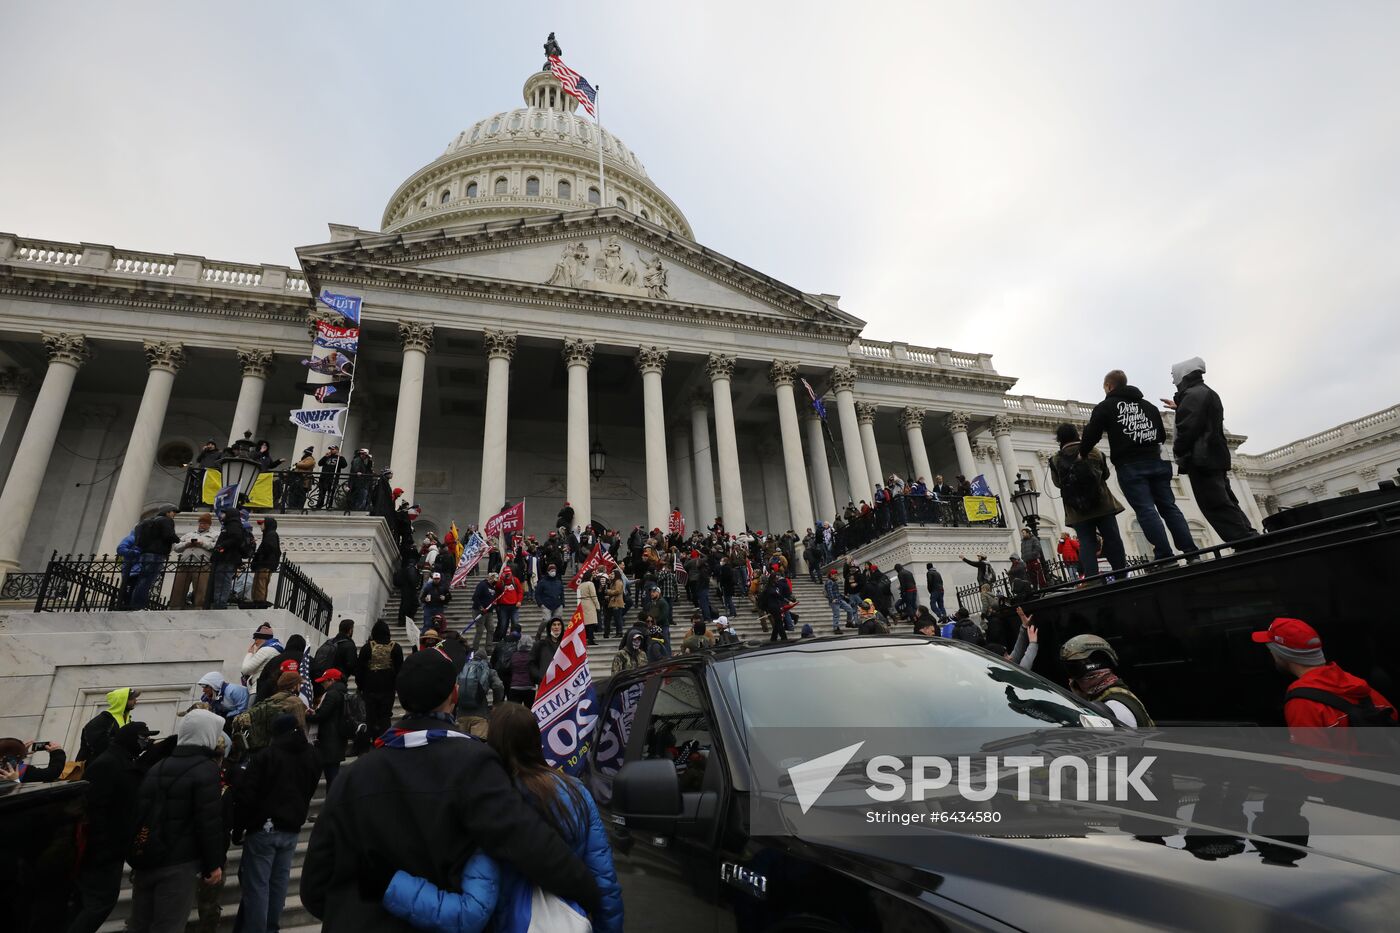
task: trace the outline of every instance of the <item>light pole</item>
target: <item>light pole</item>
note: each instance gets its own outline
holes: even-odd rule
[[[1030,529],[1033,538],[1038,534],[1039,517],[1037,513],[1037,505],[1040,494],[1029,484],[1023,475],[1018,474],[1015,482],[1016,490],[1011,496],[1014,507],[1022,524]]]
[[[596,483],[605,473],[607,451],[596,438],[590,446],[589,455],[589,470],[592,478]]]
[[[252,440],[252,431],[246,431],[243,438],[230,445],[219,462],[222,483],[224,487],[232,485],[236,487],[234,500],[236,506],[241,506],[251,495],[253,487],[261,472],[261,464],[252,456],[256,446]]]

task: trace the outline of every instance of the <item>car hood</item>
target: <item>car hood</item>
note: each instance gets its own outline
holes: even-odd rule
[[[1400,844],[1394,836],[1353,836],[1314,838],[1292,852],[1243,837],[1199,834],[1153,837],[1103,832],[1060,838],[992,838],[922,828],[899,836],[790,837],[773,843],[806,852],[804,856],[920,900],[945,899],[986,914],[1016,929],[1081,931],[1098,920],[1117,929],[1353,930],[1389,928],[1400,909]]]

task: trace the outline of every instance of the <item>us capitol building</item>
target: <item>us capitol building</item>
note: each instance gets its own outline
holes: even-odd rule
[[[1041,534],[1049,544],[1065,526],[1062,505],[1045,472],[1057,422],[1084,422],[1093,403],[1010,394],[1017,380],[994,369],[991,354],[868,339],[861,319],[833,295],[803,291],[701,245],[684,214],[622,141],[603,131],[607,193],[598,185],[598,131],[548,71],[524,82],[524,106],[475,122],[389,196],[379,232],[331,224],[328,241],[298,248],[299,269],[0,234],[0,572],[42,569],[50,553],[109,552],[137,521],[180,495],[186,464],[207,437],[224,444],[250,430],[290,464],[306,445],[322,452],[331,439],[298,431],[287,411],[321,404],[301,392],[315,321],[339,319],[313,299],[322,290],[363,297],[362,333],[344,452],[367,446],[423,512],[422,530],[479,522],[509,501],[526,500],[527,532],[542,534],[568,499],[580,524],[594,518],[610,528],[663,527],[674,504],[694,527],[721,515],[728,529],[804,530],[870,493],[885,476],[984,475],[1005,504],[1019,476],[1040,489]],[[1400,467],[1399,405],[1259,456],[1238,456],[1231,482],[1253,523],[1278,507],[1373,485]],[[954,560],[969,544],[935,536],[903,558]],[[1217,543],[1179,478],[1175,486],[1198,544]],[[1130,510],[1121,516],[1129,553],[1150,553]],[[802,378],[826,399],[830,427],[813,417]],[[284,533],[284,548],[311,549],[320,538]],[[1012,532],[1002,532],[991,557],[1005,556]]]

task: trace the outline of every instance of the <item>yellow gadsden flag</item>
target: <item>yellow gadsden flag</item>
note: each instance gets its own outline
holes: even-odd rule
[[[995,520],[999,514],[997,500],[991,496],[965,496],[963,502],[966,516],[968,520],[974,522]]]
[[[273,473],[261,473],[254,482],[247,505],[250,508],[273,508]],[[212,506],[218,493],[223,486],[221,472],[216,469],[210,468],[205,471],[202,489],[201,502]]]

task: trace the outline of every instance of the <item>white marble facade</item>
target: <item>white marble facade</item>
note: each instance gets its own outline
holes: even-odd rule
[[[311,297],[323,289],[363,297],[363,334],[345,448],[369,447],[423,511],[423,528],[475,523],[507,501],[527,501],[527,531],[543,534],[564,501],[610,527],[658,526],[677,504],[692,525],[722,515],[727,525],[786,531],[862,497],[882,475],[983,474],[1004,500],[1019,473],[1040,488],[1043,535],[1056,538],[1064,517],[1044,472],[1056,423],[1085,420],[1090,404],[1007,394],[1017,380],[997,372],[989,354],[866,339],[863,322],[831,295],[800,291],[700,245],[684,216],[620,140],[606,136],[607,195],[596,194],[596,140],[549,75],[533,74],[525,84],[526,107],[487,118],[464,132],[391,195],[379,232],[332,225],[328,242],[298,248],[299,270],[0,234],[0,571],[41,569],[50,553],[106,551],[140,517],[179,495],[183,463],[207,437],[223,444],[246,428],[272,440],[275,455],[292,461],[302,446],[328,443],[287,423],[287,410],[320,404],[300,393],[311,322],[328,314]],[[1396,408],[1344,433],[1382,439],[1346,448],[1355,483],[1312,455],[1324,442],[1305,441],[1291,453],[1243,457],[1234,482],[1252,520],[1316,487],[1329,495],[1391,475],[1399,459]],[[1200,543],[1215,543],[1183,483],[1177,485]],[[349,597],[352,615],[373,616],[378,582]],[[830,419],[814,426],[802,379],[823,396]],[[608,451],[604,476],[588,477],[588,450],[596,442]],[[1130,553],[1147,550],[1129,513],[1123,520]]]

